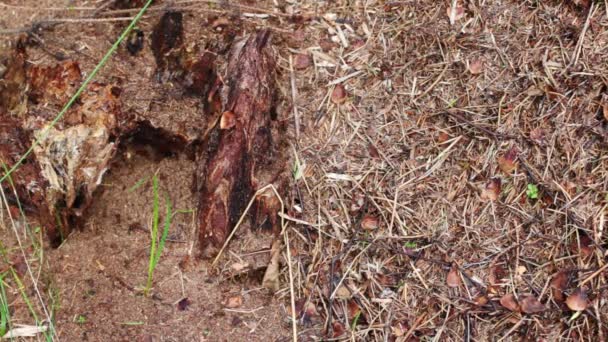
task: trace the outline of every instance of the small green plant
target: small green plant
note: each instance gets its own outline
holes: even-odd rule
[[[413,249],[417,248],[417,243],[413,241],[407,241],[404,243],[404,247],[407,248]]]
[[[11,328],[9,327],[10,321],[10,314],[8,304],[8,299],[6,293],[4,284],[4,280],[5,274],[0,274],[0,336],[4,336],[4,334]]]
[[[292,176],[296,181],[302,178],[304,170],[305,170],[306,166],[300,162],[298,155],[295,149],[295,147],[293,150],[295,158],[293,167],[292,168]]]
[[[151,234],[151,241],[149,262],[147,283],[144,289],[144,295],[147,297],[152,286],[154,271],[158,263],[163,250],[171,223],[172,213],[172,208],[170,200],[166,197],[166,212],[164,225],[161,237],[158,236],[159,222],[159,213],[160,209],[159,206],[160,198],[159,191],[158,178],[155,174],[152,179],[153,185],[153,218]]]
[[[537,186],[537,185],[530,183],[527,186],[526,194],[529,199],[537,199],[539,194],[539,190]]]
[[[299,163],[299,161],[295,161],[293,166],[292,173],[292,178],[293,176],[294,180],[298,180],[301,178],[302,178],[303,173],[303,169]]]
[[[87,321],[87,320],[86,316],[82,315],[77,315],[74,320],[76,323],[81,325],[86,323]]]

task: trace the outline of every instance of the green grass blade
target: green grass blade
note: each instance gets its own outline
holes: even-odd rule
[[[79,88],[49,125],[46,126],[41,136],[40,136],[34,141],[30,147],[10,169],[5,175],[0,178],[0,183],[6,180],[25,160],[33,151],[34,147],[39,144],[39,142],[48,136],[49,132],[71,107],[104,65],[105,65],[111,56],[117,49],[121,43],[127,36],[137,23],[154,0],[148,0],[146,3],[115,42],[88,76]]]
[[[4,276],[0,274],[0,336],[3,336],[10,328],[10,314],[8,304],[8,300],[5,289],[4,284]]]
[[[153,274],[155,265],[154,264],[157,247],[158,228],[159,220],[159,199],[158,178],[155,174],[152,179],[153,187],[153,220],[151,232],[151,241],[148,272],[148,277],[146,285],[144,289],[144,295],[147,296],[152,284]]]
[[[165,245],[166,239],[168,235],[169,228],[171,224],[172,216],[172,207],[170,199],[166,196],[166,213],[164,226],[161,238],[158,245],[156,256],[155,255],[154,268],[155,268],[159,260]]]
[[[139,180],[130,188],[126,191],[130,193],[134,191],[146,183],[148,179],[148,177],[144,177]]]

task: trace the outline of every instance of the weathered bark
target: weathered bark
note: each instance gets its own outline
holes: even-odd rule
[[[69,234],[71,227],[78,224],[93,198],[93,194],[116,151],[116,138],[124,122],[119,101],[120,88],[93,82],[55,126],[48,128],[50,122],[74,93],[82,80],[80,69],[77,62],[69,61],[50,66],[25,65],[26,53],[23,44],[19,43],[16,50],[8,57],[7,71],[0,78],[3,96],[0,102],[0,161],[8,167],[14,166],[36,138],[39,142],[25,161],[11,176],[12,182],[3,182],[2,186],[14,206],[20,206],[28,213],[35,214],[45,229],[52,245],[56,246]],[[18,83],[22,85],[18,88],[14,85]]]
[[[197,172],[198,183],[201,185],[199,201],[198,223],[199,227],[199,241],[203,257],[209,257],[215,255],[240,217],[254,192],[261,185],[257,169],[271,164],[273,143],[271,124],[273,110],[275,62],[269,47],[270,35],[268,31],[261,31],[235,43],[230,54],[226,80],[222,94],[223,112],[216,132],[212,132],[208,147],[199,161],[203,165]],[[272,217],[276,216],[275,205],[270,210]],[[268,214],[263,209],[259,211],[261,215]],[[265,200],[260,203],[274,202]],[[267,208],[267,204],[259,207]]]
[[[46,197],[47,182],[41,175],[40,168],[32,154],[24,162],[17,172],[13,173],[9,178],[0,184],[7,199],[9,205],[23,210],[25,214],[37,216],[42,226],[46,227],[52,243],[59,243],[53,237],[61,235],[48,208]],[[16,163],[27,150],[31,141],[30,134],[22,128],[19,120],[4,113],[0,113],[0,159],[1,169],[0,176],[4,176],[6,170]],[[15,220],[18,216],[20,211],[13,211],[12,215]]]

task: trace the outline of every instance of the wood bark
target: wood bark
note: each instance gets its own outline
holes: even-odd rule
[[[21,39],[6,63],[7,71],[0,78],[0,161],[7,169],[15,165],[36,139],[38,144],[34,145],[33,151],[10,177],[1,184],[10,205],[22,209],[27,214],[35,214],[44,228],[52,246],[58,246],[71,230],[81,222],[84,213],[93,200],[93,194],[116,151],[115,139],[125,121],[121,111],[119,99],[120,89],[114,86],[92,82],[78,100],[52,128],[47,125],[76,90],[82,79],[81,72],[77,62],[68,60],[51,66],[26,65],[27,56],[24,43]]]
[[[230,53],[226,79],[222,93],[223,112],[216,131],[212,132],[205,155],[199,161],[202,165],[197,174],[200,186],[198,221],[199,231],[199,241],[203,257],[210,257],[216,254],[239,219],[255,191],[266,179],[259,171],[272,164],[274,146],[271,125],[274,107],[274,84],[275,62],[270,49],[270,32],[261,31],[235,43]],[[276,215],[276,203],[272,200],[264,200],[262,195],[254,210],[263,216],[270,212],[272,216]],[[256,221],[276,222],[273,216],[270,220],[257,218]]]

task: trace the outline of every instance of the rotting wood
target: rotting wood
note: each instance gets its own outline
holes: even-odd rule
[[[82,79],[78,62],[69,60],[53,65],[27,66],[25,46],[21,44],[4,60],[10,67],[3,70],[0,81],[3,92],[0,104],[0,159],[10,168],[37,138],[40,143],[12,178],[16,192],[6,183],[1,184],[13,205],[20,203],[27,213],[37,217],[44,228],[52,245],[58,246],[73,228],[80,225],[104,174],[108,170],[120,144],[140,143],[152,145],[167,156],[184,150],[185,146],[199,146],[196,180],[199,203],[198,224],[199,230],[199,244],[204,256],[212,256],[219,250],[256,190],[268,184],[286,190],[284,122],[276,121],[275,102],[275,60],[271,52],[269,31],[260,31],[234,43],[229,56],[226,83],[218,77],[215,70],[216,56],[209,53],[187,53],[181,41],[168,47],[161,44],[155,48],[166,53],[156,54],[158,71],[179,82],[186,93],[201,98],[203,119],[199,139],[192,140],[183,134],[163,129],[121,111],[120,87],[93,82],[88,89],[56,125],[48,128],[55,114],[73,93]],[[253,225],[275,233],[280,231],[278,215],[281,205],[275,194],[269,191],[258,195],[249,214]],[[164,59],[177,50],[181,50],[178,66]],[[181,37],[180,27],[174,31]]]
[[[230,54],[225,85],[222,91],[223,112],[219,124],[211,134],[207,146],[199,158],[200,167],[197,172],[197,178],[200,190],[198,220],[199,240],[203,258],[216,255],[244,210],[251,197],[257,188],[276,181],[280,178],[274,164],[277,160],[277,137],[273,137],[274,85],[275,62],[270,49],[270,32],[261,31],[235,43]],[[253,212],[254,226],[265,226],[276,232],[278,228],[277,214],[281,205],[271,193],[258,196]]]
[[[52,245],[57,246],[82,219],[85,211],[93,200],[93,195],[116,152],[117,138],[125,121],[119,103],[120,87],[93,82],[74,105],[54,127],[48,127],[55,115],[75,91],[82,80],[80,69],[77,62],[68,60],[59,64],[48,66],[34,65],[30,66],[18,62],[27,60],[24,44],[21,40],[8,60],[11,66],[1,80],[2,87],[12,91],[5,93],[0,108],[0,118],[2,122],[0,129],[0,158],[7,167],[14,165],[36,139],[39,143],[33,146],[33,152],[19,169],[11,175],[12,182],[5,182],[1,185],[15,206],[21,205],[27,213],[35,213],[43,226]],[[13,91],[17,82],[23,84],[17,91]]]

